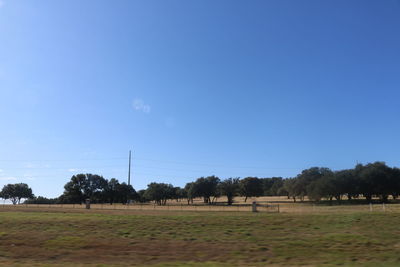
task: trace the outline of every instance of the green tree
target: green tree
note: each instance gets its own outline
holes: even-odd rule
[[[136,192],[132,186],[133,185],[129,185],[124,182],[120,184],[118,184],[116,185],[115,192],[115,199],[120,203],[128,203],[129,200],[138,200],[139,198],[138,194]]]
[[[376,195],[384,202],[387,202],[389,194],[392,194],[392,188],[393,184],[391,178],[392,169],[383,162],[377,162],[373,163],[370,163],[364,166],[360,165],[357,166],[359,170],[358,173],[360,181],[360,185],[361,191],[367,200],[367,201],[371,201],[373,196]]]
[[[227,199],[227,203],[228,205],[232,205],[234,197],[238,195],[239,193],[240,186],[239,183],[239,178],[228,178],[219,183],[218,187],[221,195],[226,195]]]
[[[348,169],[344,170],[336,171],[334,175],[335,175],[335,181],[342,195],[346,195],[349,201],[354,198],[358,196],[360,193],[360,187],[359,180],[357,177],[354,169]]]
[[[186,193],[187,200],[188,206],[190,203],[193,204],[193,199],[197,197],[200,197],[199,193],[197,191],[198,187],[196,186],[195,182],[191,182],[186,184],[184,189]]]
[[[14,205],[19,204],[20,204],[21,199],[26,199],[33,198],[34,196],[32,192],[32,190],[27,184],[23,183],[20,183],[16,184],[8,184],[4,186],[1,192],[1,194],[2,198],[6,199],[10,199],[11,201]]]
[[[149,202],[150,200],[151,199],[147,199],[145,195],[146,191],[145,189],[141,189],[143,190],[139,190],[137,193],[138,201],[142,203]]]
[[[391,194],[393,198],[393,199],[397,199],[400,193],[400,169],[395,167],[393,168],[392,168],[390,176],[391,184]]]
[[[283,186],[283,178],[281,177],[272,177],[272,185],[268,193],[269,193],[269,195],[274,196],[287,195],[284,192],[284,191],[281,190]],[[283,192],[283,194],[281,193]]]
[[[182,200],[183,199],[187,198],[187,193],[185,189],[180,187],[174,187],[174,198],[175,198],[177,202]]]
[[[283,186],[283,181],[282,177],[273,177],[271,178],[260,178],[261,182],[262,180],[263,195],[268,196],[277,196],[280,188]]]
[[[263,195],[263,185],[262,180],[256,177],[248,177],[241,180],[240,181],[240,194],[245,197],[245,203],[247,200],[247,198],[252,197],[258,197]]]
[[[311,183],[315,182],[325,176],[327,177],[333,175],[333,173],[329,168],[319,167],[313,167],[308,169],[303,170],[301,174],[300,174],[296,177],[296,181],[294,184],[294,194],[297,195],[301,200],[305,199],[303,198],[308,195],[307,189],[315,186],[308,187]]]
[[[173,198],[174,191],[174,187],[170,184],[160,183],[150,183],[143,196],[147,199],[154,201],[159,205],[166,205],[166,201]]]
[[[93,174],[79,174],[71,177],[71,179],[64,187],[64,192],[61,198],[64,202],[73,203],[83,203],[88,197],[93,202],[97,202],[101,201],[104,196],[103,192],[107,188],[108,184],[106,179],[101,176]]]
[[[307,195],[309,199],[315,201],[319,201],[323,198],[325,198],[329,199],[330,203],[332,203],[332,198],[336,198],[340,204],[341,196],[341,194],[340,187],[335,179],[335,176],[332,174],[326,174],[320,178],[310,183],[307,187]]]
[[[115,178],[113,178],[108,181],[106,187],[104,188],[103,195],[103,199],[111,205],[115,202],[118,201],[118,188],[120,185],[119,181]]]
[[[202,197],[203,197],[204,203],[212,204],[219,195],[219,193],[217,189],[218,183],[219,185],[220,180],[218,177],[214,176],[210,176],[208,177],[202,177],[197,179],[192,186],[193,192],[195,192],[197,196]],[[213,199],[210,198],[213,197]]]
[[[289,179],[285,179],[283,185],[283,191],[284,189],[287,193],[288,200],[290,198],[292,198],[294,202],[296,202],[297,192],[296,194],[295,188],[296,178],[287,178]]]

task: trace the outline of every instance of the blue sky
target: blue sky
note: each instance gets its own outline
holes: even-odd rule
[[[8,183],[27,182],[36,194],[54,197],[62,193],[64,184],[76,173],[91,172],[126,182],[128,149],[133,149],[133,186],[140,190],[152,181],[165,182],[181,186],[197,177],[215,174],[222,178],[254,176],[264,177],[279,176],[290,177],[311,166],[325,166],[334,169],[351,168],[358,162],[385,161],[390,165],[400,166],[399,118],[400,112],[400,1],[305,1],[235,1],[231,0],[187,1],[128,1],[0,0],[0,187]]]

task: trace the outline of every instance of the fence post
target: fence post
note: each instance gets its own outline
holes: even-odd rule
[[[370,210],[371,213],[373,210],[372,203],[369,204]]]
[[[253,201],[252,204],[252,212],[257,212],[257,205],[256,201]]]
[[[86,199],[85,205],[86,203],[86,209],[90,209],[90,199],[88,199],[90,198]]]
[[[386,208],[385,205],[385,204],[386,203],[382,203],[382,208],[385,213]]]
[[[280,208],[279,204],[277,204],[278,208],[278,213],[280,213]]]

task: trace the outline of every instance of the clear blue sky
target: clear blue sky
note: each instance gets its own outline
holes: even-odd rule
[[[172,1],[126,1],[0,0],[0,187],[7,183],[27,182],[36,194],[54,197],[62,193],[64,185],[74,173],[91,172],[126,182],[128,149],[133,149],[133,186],[140,190],[152,181],[165,182],[181,186],[197,177],[214,174],[222,178],[253,176],[266,177],[277,176],[290,177],[311,166],[325,166],[334,169],[351,168],[358,162],[385,161],[390,165],[400,166],[400,110],[400,1],[380,1],[319,1],[278,0],[274,1]]]

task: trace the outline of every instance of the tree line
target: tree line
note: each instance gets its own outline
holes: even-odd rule
[[[393,199],[397,199],[400,193],[400,169],[396,167],[389,167],[383,162],[376,162],[364,165],[359,163],[352,169],[333,171],[328,168],[322,168],[316,167],[304,170],[294,178],[285,180],[282,189],[286,194],[296,202],[296,198],[302,200],[307,196],[310,200],[319,201],[322,199],[326,199],[332,202],[333,198],[340,203],[344,197],[350,200],[363,196],[369,203],[374,196],[384,203],[388,201],[390,195]]]
[[[163,183],[150,183],[146,189],[136,192],[132,186],[125,183],[121,183],[115,178],[108,180],[99,175],[93,174],[78,174],[71,177],[70,181],[65,184],[63,194],[56,198],[51,199],[39,196],[20,196],[23,198],[29,198],[23,203],[30,204],[79,204],[84,203],[88,198],[93,203],[127,203],[130,201],[144,203],[152,201],[159,205],[166,205],[167,200],[172,200],[181,201],[186,200],[188,205],[193,203],[194,198],[202,198],[205,204],[216,204],[216,200],[222,196],[226,196],[228,205],[232,205],[234,197],[239,196],[251,197],[255,197],[267,195],[277,195],[280,187],[282,187],[284,179],[280,177],[266,178],[248,177],[244,179],[234,178],[230,178],[223,180],[215,176],[202,177],[193,182],[189,183],[183,188]]]
[[[154,200],[160,205],[165,204],[166,199],[174,199],[185,198],[189,203],[193,203],[193,198],[203,198],[204,203],[215,204],[216,199],[222,196],[226,196],[228,205],[232,205],[234,197],[239,196],[245,197],[245,202],[249,197],[270,196],[286,196],[295,202],[298,200],[302,201],[307,197],[312,201],[318,202],[325,199],[332,203],[334,199],[340,204],[344,197],[349,201],[363,197],[367,202],[371,202],[373,198],[377,198],[382,202],[387,203],[390,195],[394,200],[398,198],[400,194],[400,169],[396,167],[390,167],[380,161],[364,165],[358,163],[354,168],[335,171],[325,167],[314,167],[304,170],[295,177],[284,179],[280,177],[266,178],[248,177],[243,179],[235,178],[229,178],[221,181],[218,177],[212,176],[199,178],[195,181],[187,184],[183,189],[177,187],[174,194],[171,185],[151,183],[147,189],[140,192],[145,200]],[[162,202],[156,198],[162,196]]]
[[[352,169],[334,171],[324,167],[314,167],[304,170],[295,177],[285,179],[281,177],[263,178],[254,177],[221,179],[216,176],[201,177],[192,182],[187,183],[183,188],[163,183],[150,183],[146,189],[136,192],[132,186],[113,178],[108,180],[97,174],[79,174],[72,176],[69,182],[65,184],[63,194],[57,198],[51,199],[40,197],[34,197],[30,188],[25,184],[6,185],[0,193],[1,198],[9,199],[15,204],[19,203],[21,199],[25,198],[29,199],[24,203],[50,204],[55,203],[83,203],[86,199],[90,199],[92,203],[126,203],[130,201],[139,202],[153,202],[159,205],[166,205],[167,200],[186,201],[188,205],[193,203],[194,198],[201,198],[204,204],[212,205],[217,203],[218,198],[226,196],[226,204],[232,205],[235,197],[242,196],[246,200],[251,197],[270,196],[286,196],[294,201],[303,201],[307,196],[310,200],[318,202],[325,199],[331,202],[335,199],[339,204],[345,197],[349,200],[364,197],[369,203],[373,198],[377,198],[384,202],[388,202],[389,196],[396,200],[400,194],[400,169],[396,167],[389,167],[383,162],[377,162],[364,165],[358,164]]]
[[[243,179],[237,178],[229,178],[222,180],[218,177],[214,176],[209,176],[207,177],[201,177],[192,182],[186,184],[184,188],[174,186],[170,184],[160,183],[152,183],[148,185],[147,189],[138,191],[139,202],[146,202],[153,201],[159,205],[165,205],[168,200],[174,200],[179,201],[186,200],[188,205],[193,204],[194,198],[201,198],[204,204],[208,204],[211,205],[216,204],[217,199],[222,196],[226,196],[227,200],[226,204],[232,205],[235,196],[244,196],[246,201],[248,197],[270,196],[279,195],[279,188],[283,186],[283,178],[279,177],[269,178],[248,177]]]

